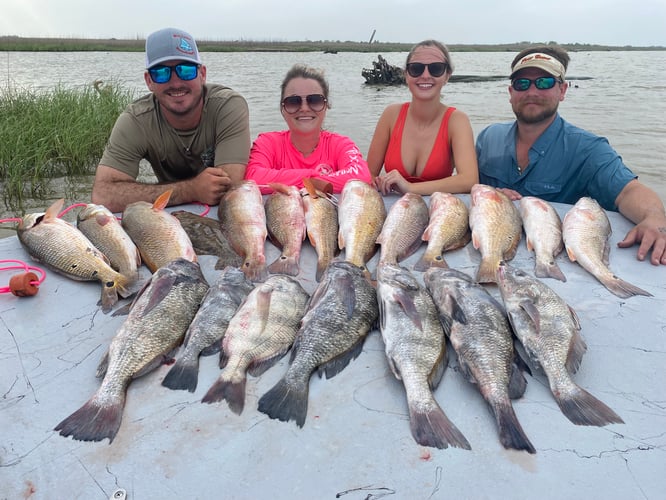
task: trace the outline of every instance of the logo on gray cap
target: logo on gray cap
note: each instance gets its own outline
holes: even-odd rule
[[[165,28],[149,35],[146,40],[146,68],[150,68],[161,63],[172,60],[182,60],[192,62],[197,64],[201,63],[196,43],[193,37],[185,31],[173,28]]]

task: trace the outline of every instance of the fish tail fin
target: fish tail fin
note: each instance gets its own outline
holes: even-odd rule
[[[441,254],[431,254],[426,250],[421,257],[416,263],[413,268],[416,272],[417,271],[423,272],[432,267],[435,268],[439,268],[448,269],[449,267],[447,263]]]
[[[456,447],[471,450],[471,447],[468,441],[455,425],[451,422],[440,407],[436,403],[424,409],[416,409],[410,405],[409,409],[410,417],[410,427],[412,435],[416,442],[423,446],[435,447],[441,449],[446,448],[450,445]]]
[[[60,433],[64,437],[72,436],[73,439],[81,441],[101,441],[107,437],[109,440],[109,445],[113,441],[119,429],[121,423],[125,400],[124,391],[122,395],[111,403],[100,401],[95,395],[79,409],[59,423],[54,429]]]
[[[613,423],[624,423],[623,419],[614,412],[611,408],[588,392],[580,387],[576,386],[573,389],[566,392],[562,391],[554,391],[554,394],[560,394],[556,398],[557,403],[565,416],[572,422],[577,425],[602,426]]]
[[[497,422],[499,435],[501,444],[507,449],[524,450],[531,454],[535,454],[536,450],[525,433],[519,421],[511,404],[507,402],[491,406]]]
[[[248,279],[253,282],[263,282],[267,279],[268,275],[268,270],[264,262],[257,263],[253,264],[246,261],[243,265],[241,269],[245,274]]]
[[[244,372],[233,379],[227,378],[223,373],[213,385],[209,389],[202,399],[202,403],[211,403],[226,400],[230,409],[236,414],[240,415],[244,408],[246,388],[246,377]]]
[[[105,314],[109,313],[112,309],[114,305],[118,302],[118,295],[117,291],[114,287],[103,284],[100,300],[102,311]]]
[[[613,294],[621,298],[629,298],[637,295],[646,296],[653,296],[652,294],[640,288],[613,275],[609,275],[607,278],[603,277],[599,279],[604,286]]]
[[[297,384],[289,383],[284,377],[271,389],[259,399],[258,410],[273,419],[277,419],[284,422],[295,420],[298,427],[303,427],[306,418],[308,401],[309,384],[306,382]]]
[[[114,273],[113,277],[108,281],[102,281],[102,289],[100,301],[102,307],[102,311],[106,313],[110,312],[113,307],[118,301],[120,297],[126,298],[135,293],[131,289],[133,283],[131,278],[119,273]]]
[[[198,377],[199,363],[198,356],[188,357],[189,358],[182,357],[177,360],[162,381],[162,386],[175,390],[187,390],[190,392],[195,392],[198,382]]]
[[[297,276],[300,271],[299,265],[296,257],[292,256],[287,256],[282,254],[268,267],[268,271],[273,274],[286,274],[292,276]]]
[[[483,257],[478,269],[476,279],[477,283],[497,283],[497,271],[499,267],[499,260],[487,258]]]
[[[566,278],[557,263],[553,262],[545,262],[537,261],[535,267],[535,276],[541,278],[546,278],[550,277],[561,281],[566,283]]]

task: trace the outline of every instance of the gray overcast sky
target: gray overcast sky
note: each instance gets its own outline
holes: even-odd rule
[[[552,1],[528,0],[356,0],[296,1],[259,0],[0,0],[0,34],[30,37],[141,38],[153,31],[170,25],[190,32],[197,39],[220,40],[314,40],[367,41],[376,28],[375,40],[411,43],[434,37],[447,44],[491,44],[523,41],[645,46],[657,45],[666,46],[666,0],[586,0]]]

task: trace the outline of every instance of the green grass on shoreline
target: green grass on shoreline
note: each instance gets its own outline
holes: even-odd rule
[[[410,50],[414,43],[334,41],[253,41],[249,40],[221,41],[198,39],[199,51],[206,52],[317,52],[321,51],[340,52],[404,52]],[[126,52],[143,51],[145,47],[145,39],[90,39],[68,38],[32,38],[13,36],[0,36],[0,51],[121,51]],[[523,41],[506,44],[447,44],[450,50],[456,52],[517,52],[534,42]],[[664,46],[613,46],[594,44],[561,44],[567,51],[643,51],[666,50]],[[546,43],[556,43],[551,41]]]
[[[0,122],[0,181],[5,205],[21,208],[24,198],[45,196],[49,190],[49,180],[58,177],[73,177],[93,174],[114,123],[120,113],[134,97],[133,93],[123,88],[116,82],[96,87],[91,85],[81,89],[70,89],[59,86],[49,92],[37,92],[31,89],[8,89],[0,94],[0,114],[3,118]]]

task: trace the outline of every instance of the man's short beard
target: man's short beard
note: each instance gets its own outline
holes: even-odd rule
[[[527,124],[537,124],[550,119],[557,113],[558,107],[557,105],[554,107],[545,109],[539,113],[535,115],[527,115],[520,111],[514,110],[514,114],[519,122]]]
[[[170,106],[166,106],[162,104],[168,111],[174,115],[179,116],[186,116],[198,107],[203,100],[204,96],[203,91],[199,95],[199,99],[193,102],[191,106],[183,110],[175,109]]]

